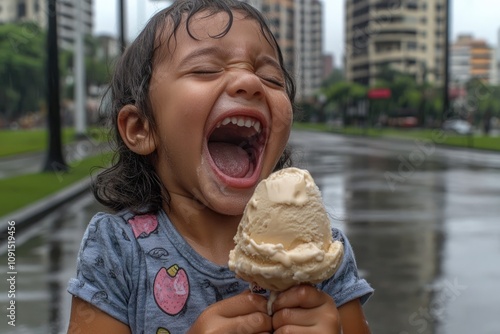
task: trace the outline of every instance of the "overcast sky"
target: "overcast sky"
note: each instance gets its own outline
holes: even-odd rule
[[[452,13],[451,38],[454,40],[458,34],[468,33],[472,34],[477,38],[484,39],[492,46],[498,46],[498,33],[500,26],[500,0],[450,0]],[[344,11],[344,0],[321,0],[324,4],[324,21],[325,25],[324,44],[325,52],[334,54],[336,65],[340,65],[341,58],[343,53],[344,33],[343,25]],[[128,38],[133,38],[143,26],[146,20],[154,13],[166,5],[169,1],[137,0],[126,0],[128,34]],[[95,33],[102,33],[117,34],[117,0],[98,0],[94,2],[95,18]]]

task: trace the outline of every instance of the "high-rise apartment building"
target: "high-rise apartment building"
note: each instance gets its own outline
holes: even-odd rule
[[[295,73],[295,49],[296,51],[294,35],[295,31],[294,29],[295,25],[295,7],[294,0],[262,0],[262,6],[261,10],[267,19],[271,30],[273,33],[282,51],[286,68],[291,73]]]
[[[450,78],[452,83],[464,83],[470,80],[471,76],[471,49],[469,45],[465,45],[461,43],[455,43],[450,46]]]
[[[465,83],[473,78],[482,80],[486,83],[495,83],[497,79],[496,74],[495,63],[496,63],[494,50],[483,40],[474,39],[472,35],[460,35],[457,40],[450,46],[450,69],[452,82],[459,83]]]
[[[448,0],[345,0],[345,66],[346,78],[350,81],[368,85],[374,84],[380,71],[388,66],[394,69],[411,75],[419,82],[426,81],[437,84],[443,83],[444,75],[447,14],[446,9]]]
[[[314,96],[317,91],[320,87],[323,77],[323,46],[322,39],[323,33],[322,10],[322,3],[318,0],[244,0],[253,5],[263,13],[269,23],[270,27],[278,42],[282,50],[286,67],[294,76],[297,88],[297,100],[306,99]]]
[[[494,65],[494,71],[496,75],[496,80],[493,81],[493,84],[498,85],[500,84],[500,29],[499,27],[497,34],[497,42],[495,52]]]
[[[60,46],[65,49],[73,49],[75,41],[75,34],[77,30],[78,18],[81,18],[82,26],[82,30],[85,35],[92,33],[93,25],[93,19],[92,0],[59,0],[56,2],[58,15],[58,30]],[[0,23],[24,21],[32,21],[37,23],[42,27],[46,27],[48,21],[47,4],[47,0],[0,0]]]
[[[323,31],[322,8],[322,3],[317,0],[295,0],[295,63],[294,72],[297,83],[297,96],[299,100],[309,98],[315,95],[320,87],[323,79]]]

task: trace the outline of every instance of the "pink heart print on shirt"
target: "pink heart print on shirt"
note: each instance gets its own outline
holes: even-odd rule
[[[157,219],[155,215],[140,215],[128,220],[128,222],[131,226],[136,239],[141,238],[146,238],[157,229],[158,223]]]
[[[162,267],[156,275],[154,282],[154,297],[157,304],[161,310],[170,315],[175,315],[181,312],[187,301],[189,294],[189,283],[187,275],[184,269],[181,268],[176,264],[168,268]]]

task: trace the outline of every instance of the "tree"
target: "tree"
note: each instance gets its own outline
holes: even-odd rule
[[[334,68],[333,72],[331,73],[329,77],[328,77],[323,81],[321,86],[324,88],[326,88],[337,83],[345,80],[345,76],[343,70],[342,70],[338,68]]]
[[[325,100],[324,105],[334,103],[340,110],[344,124],[348,123],[347,111],[348,107],[362,100],[366,99],[367,87],[356,83],[352,83],[344,81],[340,81],[335,84],[328,87],[322,90],[323,95],[325,96]]]
[[[85,38],[85,49],[86,53],[85,60],[85,70],[86,86],[88,91],[90,86],[100,86],[108,84],[110,80],[111,72],[110,65],[107,60],[99,56],[100,43],[98,38],[88,34]],[[61,52],[61,64],[63,71],[62,77],[72,76],[74,64],[73,61],[74,57],[73,52],[69,51]],[[71,99],[74,98],[74,84],[72,83],[65,87],[64,96]]]
[[[9,119],[17,118],[30,111],[34,111],[39,110],[40,104],[44,99],[44,57],[45,59],[44,49],[45,33],[34,23],[19,23],[17,24],[8,24],[0,25],[0,78],[0,114]]]

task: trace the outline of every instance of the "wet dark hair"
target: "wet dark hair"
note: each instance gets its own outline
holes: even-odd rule
[[[232,27],[234,11],[242,12],[246,18],[253,19],[259,23],[263,34],[267,40],[277,51],[279,63],[284,75],[286,92],[294,109],[295,87],[292,77],[285,68],[281,50],[261,13],[249,4],[235,0],[178,0],[152,17],[144,29],[117,62],[110,87],[104,100],[109,102],[106,112],[109,121],[115,153],[112,166],[99,173],[94,180],[92,189],[95,197],[100,203],[115,211],[129,209],[136,213],[157,212],[162,208],[163,201],[169,201],[169,195],[155,171],[153,164],[156,155],[143,156],[135,153],[126,146],[119,133],[117,125],[117,117],[120,110],[127,105],[135,105],[144,119],[148,121],[153,130],[156,129],[149,95],[150,83],[158,52],[162,45],[168,45],[172,38],[175,40],[176,33],[183,23],[189,35],[196,40],[190,31],[190,21],[198,12],[207,12],[208,16],[223,12],[228,15],[229,20],[222,32],[212,38],[220,38],[226,35]],[[292,165],[290,152],[288,147],[277,163],[275,170]]]

